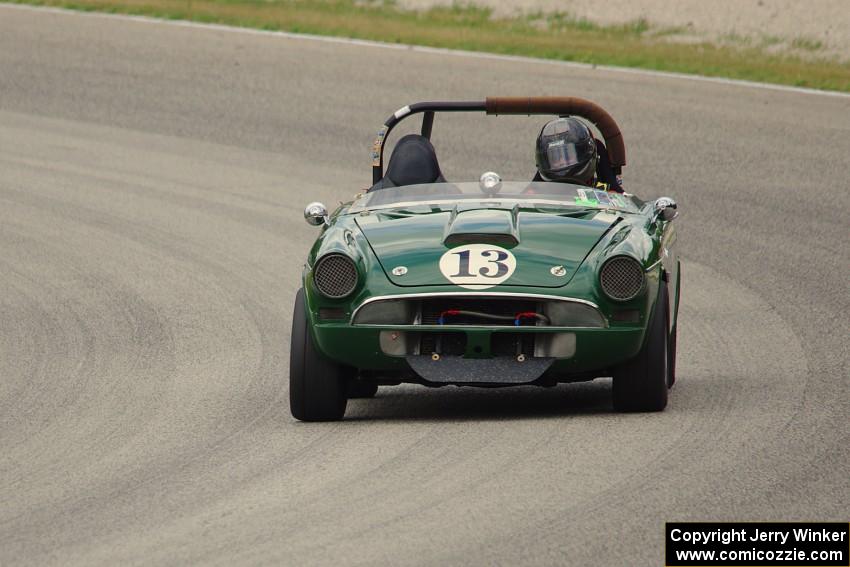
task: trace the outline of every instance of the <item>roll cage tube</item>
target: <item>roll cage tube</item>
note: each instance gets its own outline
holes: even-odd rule
[[[385,140],[394,127],[403,119],[416,113],[424,113],[420,135],[430,139],[435,112],[471,112],[482,111],[489,115],[542,115],[551,114],[560,116],[573,115],[587,119],[597,127],[605,140],[614,173],[619,175],[626,164],[625,148],[622,134],[616,122],[610,114],[597,104],[585,99],[576,97],[487,97],[484,102],[474,101],[446,102],[422,102],[403,107],[388,118],[379,132],[373,144],[372,151],[373,183],[379,182],[383,177],[383,153]]]

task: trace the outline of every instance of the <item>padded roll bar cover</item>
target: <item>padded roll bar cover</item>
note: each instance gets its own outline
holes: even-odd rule
[[[537,114],[574,115],[587,119],[597,127],[604,137],[612,165],[618,167],[626,165],[626,158],[624,142],[621,132],[616,122],[610,114],[594,102],[579,97],[486,97],[486,113],[496,115],[533,115]]]

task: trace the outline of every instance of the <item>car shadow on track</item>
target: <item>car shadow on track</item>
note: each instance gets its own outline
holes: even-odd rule
[[[600,379],[592,382],[564,385],[551,388],[543,388],[531,386],[487,389],[470,387],[454,387],[430,388],[410,385],[402,386],[381,387],[375,398],[362,400],[350,400],[345,421],[430,420],[503,420],[557,418],[573,415],[604,415],[614,413],[611,404],[611,380]]]

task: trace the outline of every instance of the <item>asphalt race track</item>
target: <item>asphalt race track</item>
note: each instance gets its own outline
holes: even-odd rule
[[[531,62],[447,55],[6,7],[0,17],[0,564],[343,564],[663,565],[663,522],[677,520],[846,520],[850,506],[850,292],[848,157],[850,153],[850,99]],[[369,148],[376,129],[391,112],[412,101],[526,94],[582,95],[606,106],[622,125],[630,158],[624,175],[630,190],[643,196],[673,195],[679,202],[684,275],[678,378],[666,413],[624,416],[611,412],[608,380],[548,389],[382,388],[375,399],[351,401],[345,422],[300,424],[288,415],[287,373],[290,317],[302,263],[316,230],[302,222],[303,205],[316,198],[332,205],[370,184]],[[489,168],[515,179],[533,174],[532,142],[543,118],[470,116],[436,117],[433,139],[447,177],[473,179]]]

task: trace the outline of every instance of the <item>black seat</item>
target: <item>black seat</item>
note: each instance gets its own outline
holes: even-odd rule
[[[434,147],[428,139],[418,134],[410,134],[401,138],[395,145],[384,177],[369,190],[374,190],[389,187],[394,187],[419,184],[444,183],[445,180],[441,172]]]

